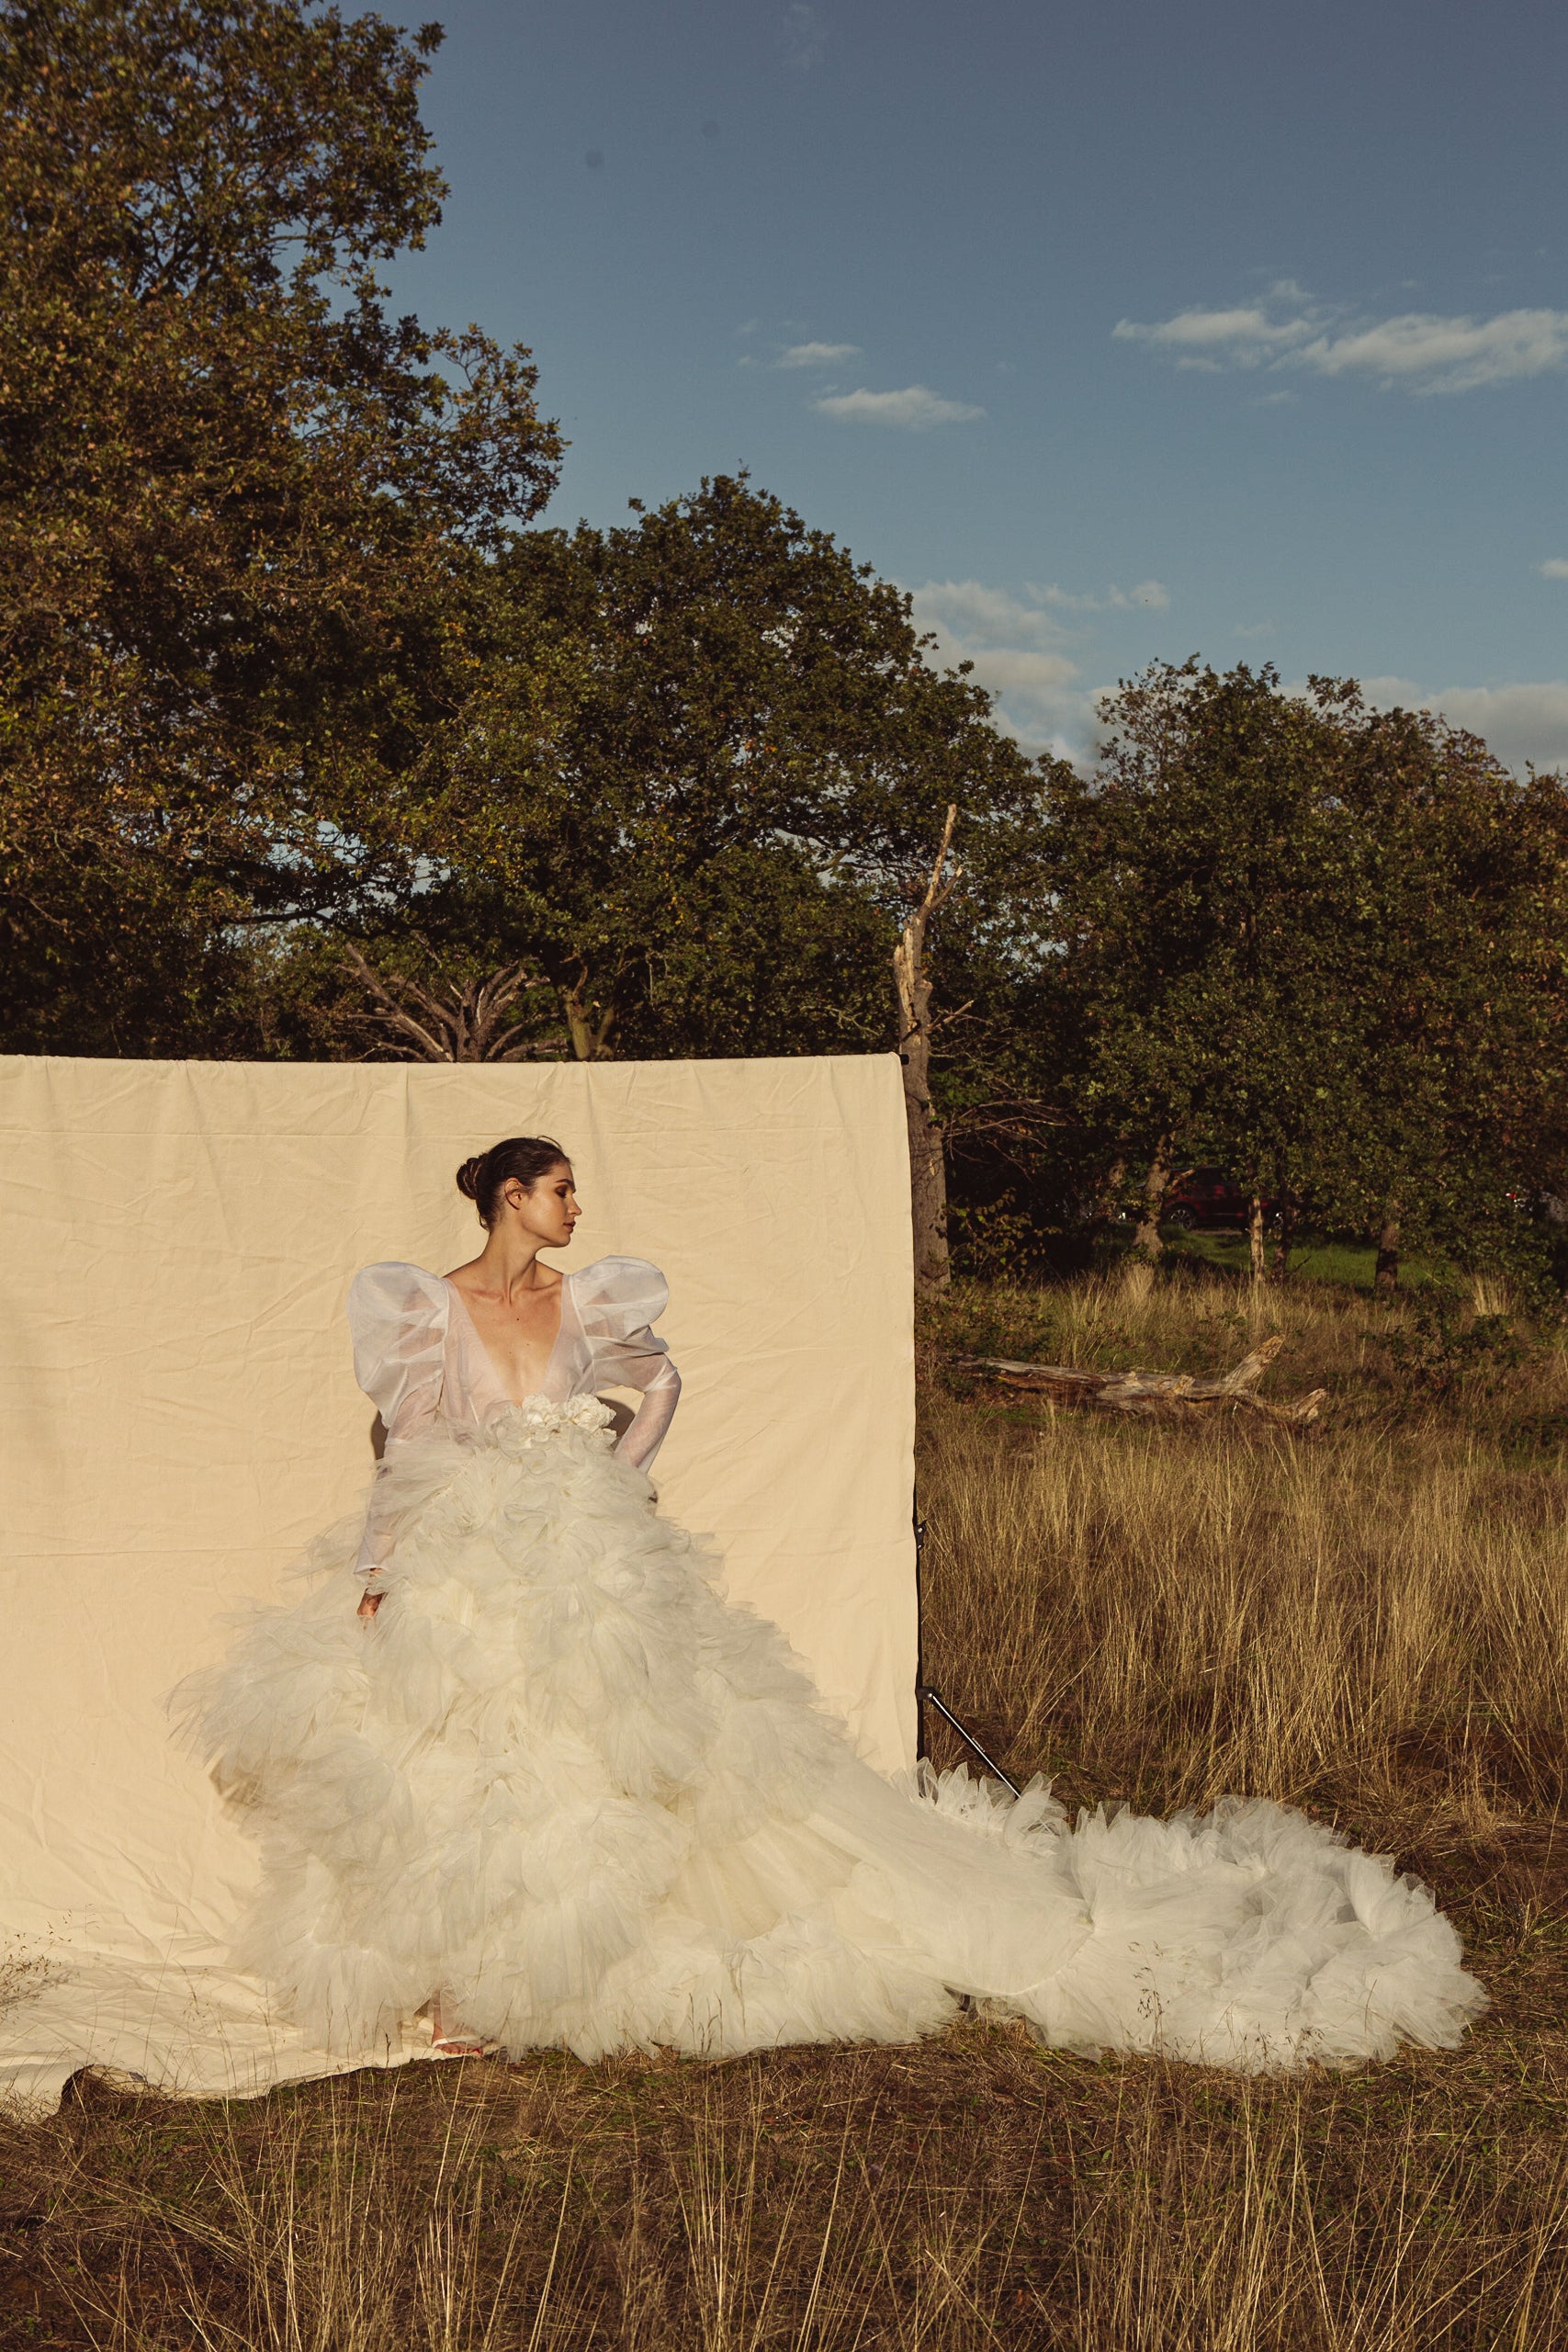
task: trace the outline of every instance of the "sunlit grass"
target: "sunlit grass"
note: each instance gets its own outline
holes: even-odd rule
[[[1377,1255],[1375,1245],[1307,1234],[1293,1239],[1288,1255],[1291,1278],[1329,1283],[1371,1294],[1373,1290]],[[1181,1231],[1173,1227],[1164,1233],[1164,1248],[1173,1268],[1201,1267],[1237,1278],[1250,1273],[1249,1247],[1246,1232],[1224,1229]],[[1405,1253],[1400,1267],[1400,1283],[1408,1292],[1449,1278],[1447,1268],[1419,1253]],[[1278,1266],[1279,1243],[1271,1235],[1267,1245],[1270,1269]]]
[[[557,2053],[300,2087],[250,2105],[181,2106],[84,2086],[54,2122],[0,2131],[0,2340],[141,2352],[492,2352],[626,2346],[637,2352],[1059,2347],[1061,2352],[1526,2352],[1568,2340],[1568,1841],[1557,1826],[1568,1756],[1568,1544],[1560,1442],[1568,1381],[1558,1334],[1532,1333],[1517,1364],[1434,1394],[1388,1351],[1402,1311],[1306,1283],[1265,1303],[1289,1342],[1270,1385],[1330,1388],[1323,1433],[1303,1442],[1247,1424],[1131,1424],[1021,1402],[957,1367],[970,1354],[1209,1371],[1235,1359],[1260,1328],[1257,1305],[1235,1285],[1179,1273],[1151,1284],[1111,1279],[1049,1292],[961,1289],[926,1333],[921,1474],[929,1671],[1014,1771],[1053,1770],[1067,1801],[1172,1807],[1235,1788],[1294,1799],[1427,1876],[1460,1925],[1495,2007],[1458,2053],[1414,2053],[1362,2075],[1249,2080],[1145,2061],[1085,2063],[974,2018],[913,2049],[792,2050],[723,2065],[626,2059],[587,2069]]]

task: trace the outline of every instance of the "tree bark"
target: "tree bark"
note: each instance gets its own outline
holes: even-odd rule
[[[1157,1262],[1163,1251],[1159,1225],[1161,1206],[1173,1172],[1170,1161],[1171,1138],[1165,1136],[1160,1139],[1152,1157],[1145,1182],[1143,1206],[1134,1242],[1134,1250],[1152,1265]]]
[[[1152,1374],[1140,1372],[1109,1372],[992,1359],[961,1359],[962,1368],[989,1371],[1007,1385],[1062,1400],[1146,1418],[1194,1419],[1212,1416],[1228,1408],[1247,1410],[1280,1427],[1304,1429],[1315,1420],[1328,1392],[1320,1388],[1291,1400],[1265,1401],[1255,1394],[1260,1377],[1285,1344],[1281,1335],[1275,1335],[1247,1354],[1227,1375],[1205,1381],[1191,1374]]]
[[[616,1012],[614,1000],[607,1008],[587,998],[588,972],[584,966],[570,989],[561,989],[561,998],[574,1058],[584,1063],[610,1057],[607,1040]]]
[[[931,985],[925,965],[926,934],[931,912],[950,893],[958,875],[943,876],[958,809],[949,806],[936,861],[919,901],[907,919],[892,958],[909,1148],[915,1283],[928,1294],[946,1290],[951,1281],[943,1136],[931,1099]]]
[[[1260,1287],[1267,1283],[1268,1273],[1263,1198],[1254,1193],[1249,1199],[1248,1220],[1248,1237],[1251,1280],[1255,1286]]]
[[[1377,1235],[1377,1252],[1374,1278],[1374,1292],[1380,1295],[1391,1296],[1397,1285],[1399,1264],[1400,1211],[1398,1203],[1391,1202],[1385,1207],[1382,1224]]]
[[[561,1040],[530,1035],[530,1023],[513,1019],[520,999],[549,985],[543,976],[531,974],[521,962],[499,968],[484,979],[438,984],[439,993],[395,971],[378,973],[351,941],[341,945],[344,961],[370,996],[375,1009],[356,1020],[413,1057],[434,1062],[513,1062],[545,1053]]]
[[[1104,1224],[1115,1216],[1126,1173],[1125,1157],[1118,1155],[1107,1173],[1097,1193],[1093,1214],[1096,1223]]]

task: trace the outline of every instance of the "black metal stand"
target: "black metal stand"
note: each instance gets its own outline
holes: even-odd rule
[[[1021,1794],[1021,1791],[945,1703],[937,1690],[930,1686],[922,1686],[919,1694],[922,1702],[928,1701],[965,1743],[989,1772],[1001,1782],[1016,1798]]]
[[[917,1640],[917,1666],[916,1687],[918,1724],[917,1756],[923,1760],[929,1757],[926,1706],[928,1701],[986,1767],[1017,1799],[1022,1792],[948,1706],[935,1688],[927,1684],[924,1674],[922,1560],[926,1529],[919,1511],[917,1493],[914,1508],[914,1527],[916,1555]]]

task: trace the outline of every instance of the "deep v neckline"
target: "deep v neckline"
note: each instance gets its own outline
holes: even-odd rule
[[[458,1285],[449,1276],[441,1278],[457,1301],[466,1322],[496,1388],[505,1402],[514,1407],[521,1407],[530,1396],[543,1395],[547,1387],[565,1329],[565,1311],[570,1272],[563,1271],[558,1291],[558,1329],[538,1385],[529,1390],[523,1399],[513,1398],[494,1358]]]

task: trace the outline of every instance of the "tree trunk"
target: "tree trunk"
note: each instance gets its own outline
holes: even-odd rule
[[[340,948],[344,962],[373,1000],[373,1010],[355,1020],[416,1057],[434,1062],[513,1062],[543,1052],[560,1039],[539,1037],[525,1016],[517,1019],[519,999],[550,985],[545,976],[531,974],[521,961],[500,968],[484,978],[434,983],[430,989],[396,971],[377,972],[351,941]]]
[[[1289,1278],[1289,1256],[1295,1238],[1298,1213],[1296,1198],[1288,1188],[1282,1183],[1280,1192],[1280,1220],[1278,1255],[1276,1265],[1276,1281],[1283,1284]]]
[[[1377,1252],[1374,1278],[1374,1292],[1384,1296],[1392,1295],[1397,1285],[1399,1262],[1400,1213],[1398,1203],[1391,1202],[1386,1205],[1382,1224],[1377,1235]]]
[[[1173,1172],[1170,1161],[1171,1138],[1165,1136],[1156,1147],[1145,1182],[1143,1207],[1134,1240],[1134,1250],[1152,1265],[1156,1263],[1164,1250],[1159,1227],[1161,1206]]]
[[[610,1057],[606,1041],[615,1019],[615,1008],[613,1001],[607,1008],[587,998],[588,972],[584,966],[572,988],[560,990],[574,1058],[584,1063]]]
[[[943,874],[957,811],[950,806],[936,862],[920,899],[906,920],[893,959],[900,1056],[909,1147],[915,1281],[919,1289],[930,1294],[945,1290],[951,1283],[943,1137],[931,1099],[931,984],[925,967],[926,933],[931,913],[952,886],[943,884]]]
[[[1096,1224],[1105,1224],[1116,1215],[1126,1173],[1125,1157],[1118,1155],[1105,1176],[1096,1197],[1093,1214]]]
[[[1267,1283],[1268,1273],[1263,1198],[1254,1193],[1249,1200],[1248,1221],[1248,1237],[1251,1280],[1255,1287],[1260,1287]]]

